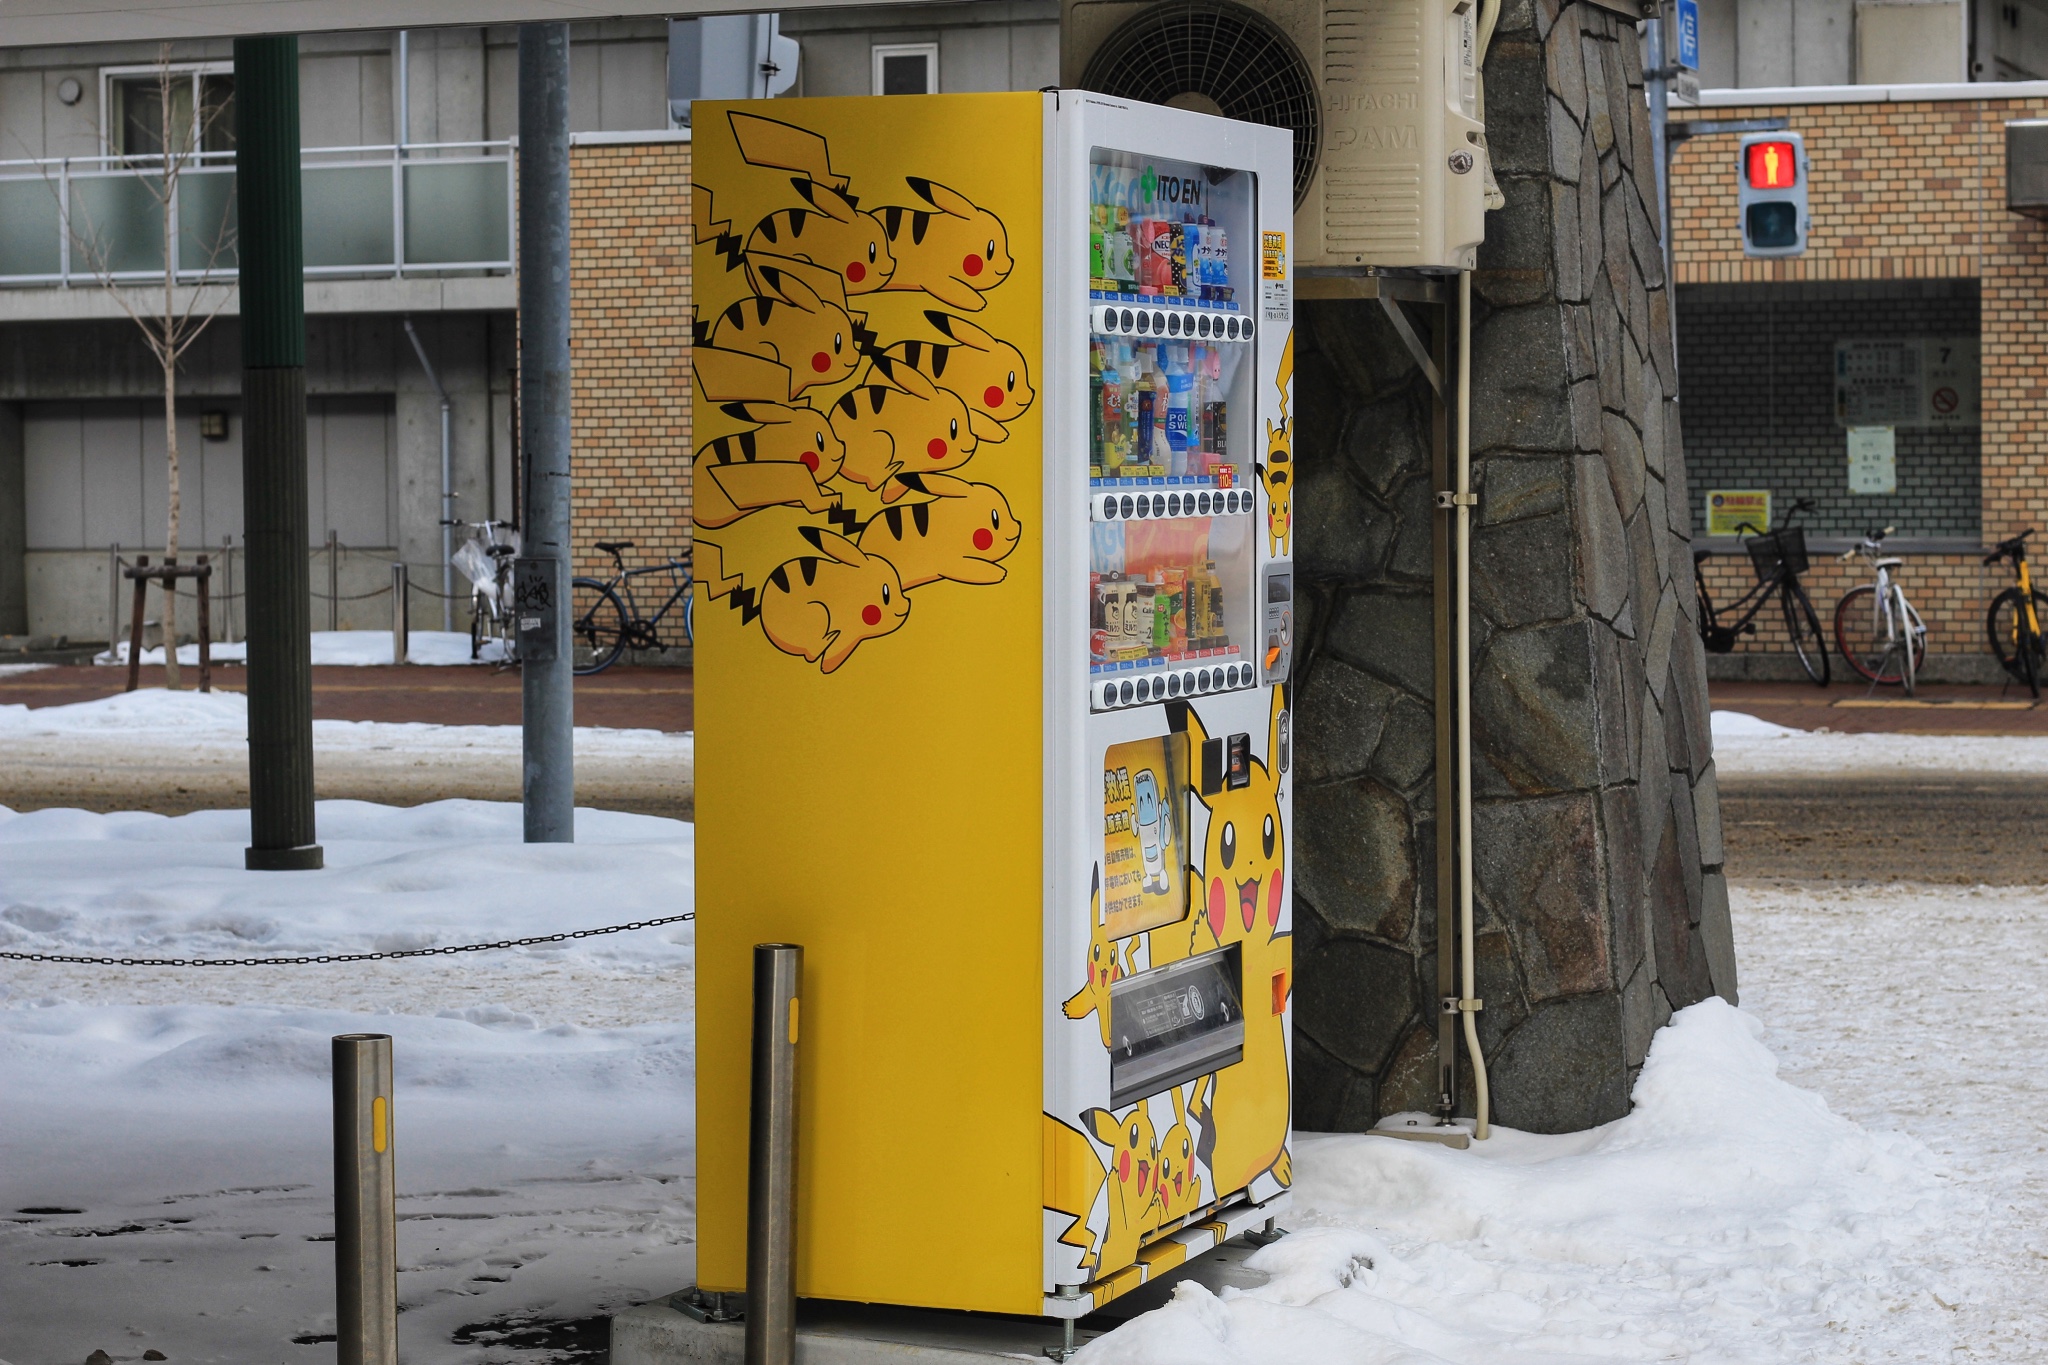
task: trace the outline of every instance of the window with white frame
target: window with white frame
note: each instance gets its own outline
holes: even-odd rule
[[[938,47],[936,43],[873,45],[872,50],[873,76],[873,92],[878,95],[928,94],[938,92]]]
[[[106,154],[121,156],[161,156],[167,149],[173,153],[226,151],[234,149],[234,77],[231,63],[205,63],[102,68],[101,75],[102,142]],[[167,96],[170,136],[168,148],[165,137]]]

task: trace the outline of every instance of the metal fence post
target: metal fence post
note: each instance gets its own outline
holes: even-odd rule
[[[122,637],[120,603],[121,567],[120,542],[112,542],[109,549],[109,609],[108,626],[110,662],[120,662],[120,647]]]
[[[788,944],[759,944],[754,951],[745,1349],[744,1365],[792,1365],[795,1359],[794,1276],[796,1150],[796,1074],[803,948]]]
[[[330,528],[327,534],[326,550],[328,577],[328,628],[330,632],[339,631],[338,553],[339,547],[337,530]]]
[[[392,634],[393,664],[403,664],[407,662],[409,643],[409,571],[406,562],[396,561],[391,564],[393,601],[391,626]]]
[[[381,1034],[344,1034],[332,1039],[335,1139],[337,1365],[397,1365],[396,1227],[392,1111],[392,1038]]]

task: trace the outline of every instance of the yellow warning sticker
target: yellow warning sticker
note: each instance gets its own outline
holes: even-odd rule
[[[1287,279],[1287,234],[1283,231],[1266,231],[1262,234],[1262,265],[1261,276],[1263,280],[1278,281]]]

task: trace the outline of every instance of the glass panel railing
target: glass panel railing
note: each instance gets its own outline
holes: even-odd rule
[[[0,276],[56,276],[61,269],[61,230],[57,185],[41,176],[0,180]]]
[[[417,161],[404,167],[406,208],[406,265],[447,265],[501,262],[510,259],[509,163],[503,160]]]
[[[77,275],[125,274],[139,272],[161,273],[163,266],[163,206],[159,198],[162,176],[118,171],[71,175],[72,272]]]
[[[235,176],[231,167],[186,170],[179,180],[179,233],[178,264],[182,272],[233,271],[239,266],[235,246],[237,223]]]
[[[307,270],[378,267],[390,268],[394,265],[393,180],[389,164],[377,165],[306,166],[302,172],[302,196],[304,265]]]

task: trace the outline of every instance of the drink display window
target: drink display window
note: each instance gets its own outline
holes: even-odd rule
[[[1089,417],[1091,704],[1098,711],[1256,685],[1252,611],[1255,433],[1251,429],[1256,277],[1255,177],[1248,172],[1096,148],[1091,157],[1089,220]]]

